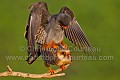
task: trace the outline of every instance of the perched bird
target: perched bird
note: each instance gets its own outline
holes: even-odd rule
[[[28,45],[28,60],[27,58],[28,64],[32,64],[42,53],[42,56],[45,56],[47,54],[50,58],[52,52],[48,52],[48,54],[46,49],[52,48],[50,49],[56,49],[56,50],[62,45],[63,50],[66,50],[67,49],[67,45],[65,44],[63,39],[64,35],[74,44],[81,49],[87,48],[91,48],[91,46],[82,30],[80,26],[76,20],[74,15],[72,11],[67,7],[63,7],[58,14],[52,15],[49,13],[47,5],[45,2],[37,2],[30,6],[30,12],[27,26],[26,27],[25,38],[27,39]],[[54,52],[54,54],[58,54],[59,50],[58,52]],[[57,55],[58,58],[61,55]],[[45,50],[43,53],[43,49]],[[63,51],[65,52],[67,51]],[[50,64],[52,64],[51,62]]]
[[[64,67],[66,66],[64,65],[71,64],[72,60],[70,53],[70,51],[66,49],[65,49],[63,45],[59,44],[58,46],[57,44],[58,48],[53,48],[52,47],[50,48],[45,49],[43,47],[41,51],[42,58],[44,61],[44,65],[49,68],[49,72],[52,74],[54,74],[54,69],[53,71],[50,67],[50,65],[56,65],[61,66],[59,67],[63,69],[62,70],[66,69],[68,67]]]

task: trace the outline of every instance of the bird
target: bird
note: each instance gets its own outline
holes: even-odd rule
[[[40,55],[45,56],[46,54],[50,57],[52,56],[51,54],[53,53],[57,55],[57,57],[61,56],[56,54],[61,53],[63,53],[60,51],[65,51],[63,52],[67,55],[66,51],[68,47],[67,46],[64,41],[64,35],[67,38],[80,49],[86,50],[84,49],[87,48],[92,48],[89,42],[80,26],[77,21],[73,12],[67,7],[66,6],[61,8],[58,14],[55,14],[53,15],[49,13],[47,3],[45,2],[36,2],[38,3],[33,3],[29,8],[30,12],[27,24],[25,33],[24,35],[27,40],[27,44],[28,48],[27,53],[28,51],[28,58],[27,60],[28,64],[32,64]],[[47,49],[52,49],[57,51],[55,52],[51,52],[47,51]],[[63,50],[57,50],[61,47],[61,45]],[[63,60],[61,59],[60,59],[61,61]],[[45,63],[47,62],[45,61],[44,61]],[[52,64],[51,62],[50,64]],[[70,61],[71,63],[71,60]]]
[[[49,73],[54,74],[54,70],[52,69],[51,69],[50,65],[55,65],[59,66],[62,70],[63,72],[63,70],[68,68],[65,66],[72,63],[72,58],[70,54],[70,50],[66,49],[65,49],[63,45],[59,44],[58,46],[57,44],[58,48],[52,48],[54,47],[44,49],[43,47],[41,51],[42,58],[44,61],[44,65],[49,69],[48,72],[51,72]]]

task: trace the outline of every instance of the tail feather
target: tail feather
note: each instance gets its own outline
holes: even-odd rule
[[[37,54],[30,54],[27,59],[26,62],[27,60],[28,64],[32,64],[41,54],[41,52],[39,51],[37,52],[35,53]]]

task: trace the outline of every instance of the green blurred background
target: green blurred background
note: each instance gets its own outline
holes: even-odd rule
[[[119,60],[120,52],[120,45],[119,47],[120,41],[120,25],[119,27],[120,21],[120,0],[42,0],[48,3],[50,13],[53,14],[58,13],[61,7],[64,6],[68,6],[74,13],[75,14],[78,21],[92,45],[92,46],[97,47],[101,50],[95,53],[98,55],[107,56],[111,56],[115,57],[111,60],[73,60],[73,62],[69,67],[68,69],[64,71],[67,75],[63,77],[58,77],[50,79],[51,80],[102,80],[119,80],[120,72],[120,58]],[[0,0],[0,72],[6,71],[6,66],[9,65],[14,69],[12,70],[18,71],[32,73],[44,73],[48,70],[47,69],[44,65],[42,60],[36,61],[31,65],[28,65],[26,61],[24,60],[8,60],[7,61],[6,56],[27,56],[26,49],[27,49],[26,44],[27,44],[25,39],[23,35],[25,30],[25,26],[27,22],[28,16],[29,13],[28,8],[32,3],[40,1],[41,0]],[[34,80],[32,79],[27,78],[11,77],[2,77],[0,80]],[[79,56],[84,54],[85,53],[81,53],[75,52],[71,54],[75,56],[79,55]],[[72,44],[66,40],[66,42],[70,45]],[[57,68],[56,66],[52,66],[53,68]],[[42,80],[48,80],[46,79],[39,79]]]

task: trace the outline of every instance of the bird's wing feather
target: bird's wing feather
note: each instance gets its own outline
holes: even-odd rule
[[[36,44],[37,41],[39,43],[40,41],[40,45],[42,42],[43,44],[45,39],[46,33],[44,29],[45,28],[45,24],[47,24],[48,18],[50,15],[50,13],[48,11],[47,4],[43,2],[39,2],[37,3],[36,3],[30,6],[30,13],[27,26],[26,27],[25,36],[24,34],[25,37],[28,41],[28,55],[31,54],[35,54],[36,52],[36,48],[35,50]],[[43,36],[45,37],[40,37]],[[41,39],[38,39],[39,38]]]
[[[71,18],[71,20],[68,26],[68,28],[64,29],[65,35],[70,41],[81,49],[85,51],[87,51],[84,49],[88,49],[91,50],[91,46],[83,31],[75,18],[73,13],[69,8],[65,7],[63,7],[60,12],[60,13],[64,13],[68,14]]]

